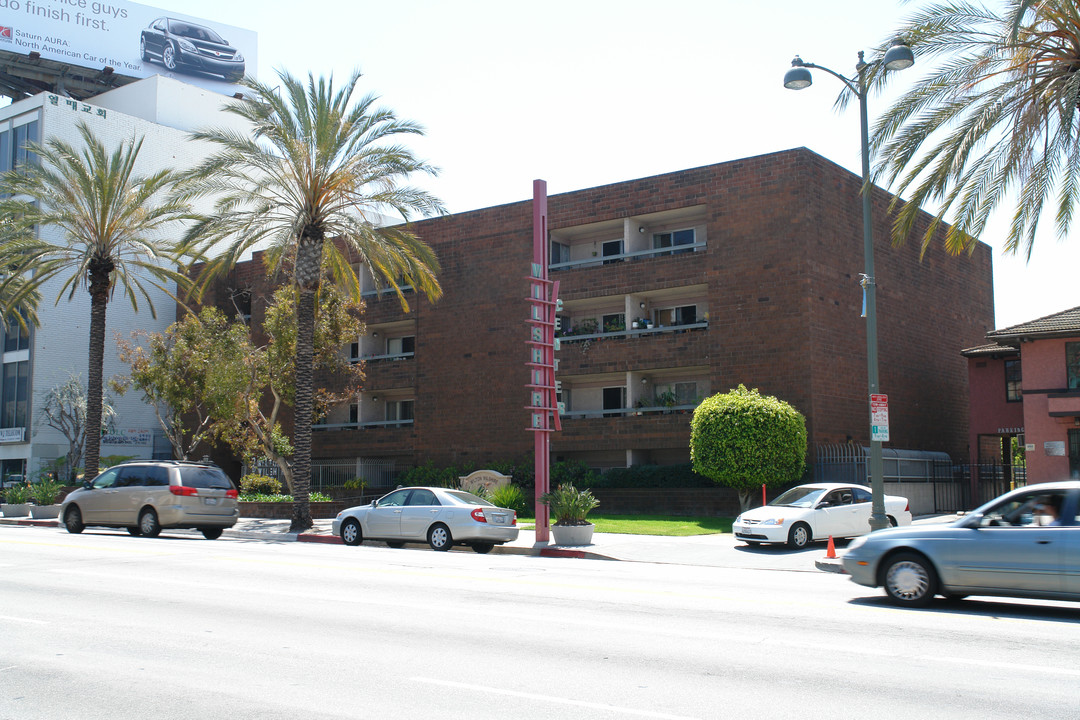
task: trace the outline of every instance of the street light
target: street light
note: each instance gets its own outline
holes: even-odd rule
[[[868,396],[879,393],[877,346],[876,286],[874,266],[871,212],[871,193],[867,107],[867,74],[870,69],[879,64],[892,71],[905,69],[914,64],[914,56],[909,46],[897,38],[881,60],[865,63],[863,51],[858,52],[857,76],[850,79],[828,68],[804,61],[797,55],[792,61],[792,67],[784,76],[784,87],[798,91],[812,85],[811,69],[819,69],[836,77],[859,99],[861,134],[864,264],[864,272],[861,283],[863,287],[867,324]],[[885,510],[881,440],[875,438],[871,427],[871,441],[870,476],[872,499],[872,510],[869,524],[872,532],[889,526]]]

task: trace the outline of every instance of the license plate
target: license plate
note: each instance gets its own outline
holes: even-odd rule
[[[493,520],[497,523],[501,524],[506,522],[506,514],[493,514]]]
[[[218,502],[218,498],[210,497],[204,499],[206,505],[216,505]]]

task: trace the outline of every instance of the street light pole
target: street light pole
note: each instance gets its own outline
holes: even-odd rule
[[[859,99],[861,143],[864,269],[861,283],[864,293],[866,324],[868,395],[867,409],[869,418],[871,397],[879,393],[876,297],[876,283],[872,229],[868,116],[867,105],[867,72],[879,62],[890,70],[900,70],[912,66],[914,58],[910,48],[898,40],[886,53],[882,60],[866,64],[862,50],[858,52],[857,77],[850,79],[825,67],[805,62],[797,55],[792,62],[792,69],[785,75],[784,86],[789,89],[804,89],[812,84],[811,68],[822,70],[838,78]],[[870,465],[869,470],[872,500],[869,524],[872,532],[889,526],[884,504],[884,488],[882,450],[882,441],[877,438],[872,417],[870,423]]]

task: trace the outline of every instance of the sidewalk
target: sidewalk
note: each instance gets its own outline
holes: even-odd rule
[[[579,547],[557,546],[552,543],[537,543],[533,529],[523,529],[515,542],[495,547],[491,554],[513,554],[542,557],[554,557],[732,568],[777,570],[843,572],[839,558],[843,554],[842,542],[837,544],[837,559],[826,558],[827,547],[825,543],[815,543],[805,550],[791,550],[782,546],[751,547],[735,540],[732,534],[719,534],[679,537],[594,533],[592,545]],[[225,531],[223,537],[262,542],[308,542],[343,545],[341,538],[331,534],[331,519],[318,519],[310,531],[299,534],[288,532],[290,520],[241,518],[234,527]],[[59,529],[59,521],[0,517],[0,525],[32,526]],[[916,524],[950,521],[956,516],[933,516],[915,519]],[[164,534],[199,535],[195,530],[164,530]],[[406,544],[405,549],[429,551],[426,544]],[[364,546],[385,548],[387,544],[377,541],[365,541]],[[454,547],[454,552],[473,552],[469,547]]]

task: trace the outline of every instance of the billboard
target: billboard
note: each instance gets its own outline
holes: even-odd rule
[[[0,50],[27,55],[33,52],[47,59],[93,69],[111,68],[120,75],[143,78],[158,74],[216,91],[230,94],[236,91],[236,85],[245,74],[255,75],[257,67],[257,34],[252,31],[122,0],[0,0]]]

